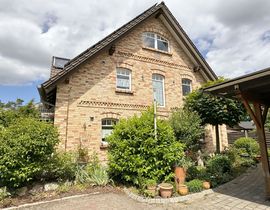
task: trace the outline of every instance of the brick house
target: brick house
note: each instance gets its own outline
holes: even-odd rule
[[[198,88],[203,83],[209,80],[215,80],[217,77],[165,4],[162,2],[151,7],[141,14],[71,60],[57,57],[53,57],[51,77],[38,88],[43,103],[49,108],[54,110],[54,124],[58,127],[61,140],[60,148],[67,150],[76,149],[80,144],[92,151],[96,151],[102,161],[106,160],[106,144],[103,138],[110,133],[113,126],[119,118],[128,117],[138,114],[143,110],[152,105],[154,97],[158,103],[158,116],[167,118],[172,110],[182,106],[184,97],[193,89]],[[212,126],[207,126],[205,138],[206,146],[210,151],[214,149],[215,135]],[[225,126],[220,126],[221,143],[222,147],[227,146],[227,136]]]

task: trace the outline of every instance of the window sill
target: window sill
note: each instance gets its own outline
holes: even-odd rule
[[[151,51],[160,53],[170,56],[172,56],[172,53],[164,51],[159,50],[157,49],[146,47],[142,47],[142,49]]]
[[[134,92],[130,90],[118,89],[118,88],[114,91],[117,93],[121,93],[133,95],[134,93]]]
[[[100,149],[104,149],[108,148],[109,145],[108,142],[104,141],[102,141],[100,147]]]

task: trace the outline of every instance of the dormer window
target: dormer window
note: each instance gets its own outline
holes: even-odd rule
[[[168,40],[167,40],[159,35],[155,33],[150,32],[146,32],[144,33],[143,34],[143,42],[145,47],[156,49],[162,51],[169,52],[169,47]]]

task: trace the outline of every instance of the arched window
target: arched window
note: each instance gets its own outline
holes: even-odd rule
[[[116,75],[117,73],[117,77],[116,88],[118,89],[131,90],[131,71],[127,69],[123,68],[117,68],[116,71],[117,69]]]
[[[104,118],[106,119],[102,119],[102,141],[107,141],[105,140],[107,136],[108,136],[112,133],[113,129],[113,127],[117,122],[119,120],[110,118]]]
[[[157,102],[159,106],[165,106],[164,87],[164,76],[163,76],[159,74],[153,74],[152,77],[153,92],[154,98]]]
[[[182,92],[183,96],[185,96],[191,92],[192,90],[192,81],[189,79],[183,78],[182,81]]]
[[[155,33],[150,32],[146,32],[144,33],[143,34],[143,42],[145,47],[153,48],[159,50],[167,52],[169,52],[169,44],[168,40],[159,35]]]

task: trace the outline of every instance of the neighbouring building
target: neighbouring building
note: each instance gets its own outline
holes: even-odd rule
[[[121,118],[129,117],[139,113],[152,105],[154,97],[158,103],[158,117],[167,117],[177,107],[181,107],[186,94],[199,87],[204,82],[217,79],[217,77],[165,4],[163,2],[153,6],[147,10],[71,60],[57,57],[53,57],[51,77],[38,88],[43,103],[49,109],[54,110],[54,123],[59,130],[61,141],[60,148],[67,150],[75,149],[80,145],[88,147],[90,151],[96,151],[102,161],[106,159],[106,145],[104,141],[105,136],[111,133],[113,125]],[[215,134],[212,126],[207,126],[205,140],[207,149],[211,151],[215,150]],[[227,145],[227,136],[225,126],[220,126],[221,143],[222,149]]]

